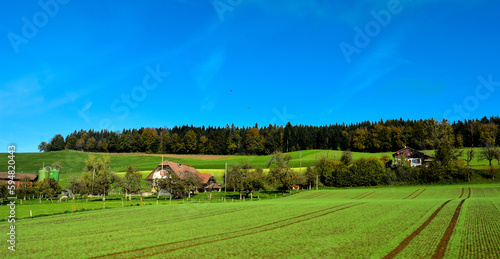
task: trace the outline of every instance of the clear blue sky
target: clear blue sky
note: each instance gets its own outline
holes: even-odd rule
[[[11,1],[3,1],[0,10],[0,133],[1,152],[6,152],[8,143],[16,143],[20,152],[35,152],[40,141],[49,141],[56,134],[66,135],[78,129],[113,129],[172,126],[185,124],[223,126],[227,124],[246,126],[290,123],[317,125],[397,118],[410,119],[430,118],[455,120],[499,115],[500,105],[500,20],[500,1],[409,1],[370,1],[212,0],[112,1],[48,0],[34,1]]]

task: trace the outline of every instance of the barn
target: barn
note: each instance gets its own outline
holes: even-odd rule
[[[14,175],[14,179],[11,179],[11,178],[7,172],[0,172],[0,181],[8,183],[9,180],[13,180],[17,190],[20,184],[23,179],[28,178],[29,182],[31,182],[32,183],[37,181],[38,180],[38,176],[37,174],[17,173]]]
[[[405,148],[399,150],[392,154],[396,164],[401,158],[405,159],[409,162],[412,167],[425,165],[432,161],[432,157],[425,154],[417,150],[410,147],[403,147]]]
[[[191,173],[200,177],[201,181],[201,186],[197,191],[203,192],[211,189],[217,191],[221,190],[220,184],[217,184],[215,177],[209,173],[201,173],[194,168],[190,166],[177,163],[170,161],[165,161],[160,164],[147,176],[145,180],[152,181],[166,177],[166,175],[174,173],[181,179],[184,179],[186,173]]]

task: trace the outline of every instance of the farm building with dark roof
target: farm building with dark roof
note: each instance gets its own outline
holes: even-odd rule
[[[399,150],[392,154],[393,158],[394,158],[396,163],[401,159],[405,159],[409,162],[411,166],[419,166],[427,164],[432,161],[432,157],[421,152],[415,149],[408,147],[403,147],[405,148]]]
[[[0,181],[4,182],[8,182],[9,180],[13,180],[16,187],[17,189],[23,179],[28,178],[29,182],[31,182],[32,183],[37,181],[38,179],[38,175],[36,174],[19,173],[15,173],[14,178],[12,179],[7,172],[0,172]]]

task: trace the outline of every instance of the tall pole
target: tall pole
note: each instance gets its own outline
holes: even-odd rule
[[[299,152],[299,159],[300,157],[299,162],[299,173],[301,173],[301,152]]]
[[[225,191],[226,193],[227,181],[227,162],[225,162],[225,183],[224,181],[225,185],[224,184],[225,187]]]
[[[95,167],[93,171],[93,176],[92,189],[92,196],[93,194],[93,188],[94,184],[95,172]]]

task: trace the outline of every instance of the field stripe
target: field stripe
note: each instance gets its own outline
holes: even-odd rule
[[[393,258],[403,250],[420,232],[424,230],[444,207],[447,204],[452,200],[448,200],[439,207],[434,212],[424,223],[411,234],[407,237],[394,249],[388,254],[383,258]]]
[[[351,199],[356,199],[360,197],[361,196],[365,195],[365,194],[369,192],[363,192],[365,193],[361,193],[361,194],[356,196],[353,198]]]
[[[457,222],[459,214],[463,204],[464,203],[466,199],[462,199],[462,200],[457,207],[453,216],[440,242],[436,248],[432,257],[433,258],[443,258],[445,254],[447,246],[450,240],[453,233],[453,231]]]
[[[327,208],[288,218],[258,226],[244,229],[235,231],[211,235],[178,241],[141,248],[104,255],[93,257],[94,258],[99,258],[115,256],[120,255],[147,250],[149,249],[162,247],[186,242],[190,242],[202,239],[221,236],[225,236],[229,234],[235,234],[235,233],[247,231],[265,227],[275,225],[282,222],[289,221],[295,219],[305,217],[317,213],[322,212],[340,207],[348,205],[346,207],[339,209],[341,210],[363,204],[365,203],[358,203],[351,202],[342,204]],[[331,212],[327,212],[325,215],[329,214],[338,210],[336,210]],[[313,219],[314,217],[307,219]],[[221,238],[216,240],[222,240]]]
[[[467,198],[470,198],[471,196],[471,188],[469,186],[468,190],[469,188],[469,193]]]
[[[160,254],[163,254],[179,250],[193,247],[212,243],[228,240],[245,236],[252,235],[273,230],[286,227],[292,225],[299,223],[300,223],[331,214],[335,212],[341,211],[350,208],[361,205],[366,203],[357,203],[359,204],[354,204],[349,206],[337,209],[333,211],[328,212],[308,218],[299,220],[282,226],[275,226],[271,228],[258,231],[254,232],[241,234],[236,236],[221,238],[223,239],[212,240],[202,243],[194,244],[182,247],[176,248],[155,253],[152,253],[144,255],[138,256],[141,257],[148,257]]]
[[[421,189],[418,189],[416,190],[406,197],[402,199],[407,199],[417,192],[418,191]]]
[[[376,192],[372,192],[370,193],[369,193],[363,196],[358,198],[358,199],[362,199],[367,197],[375,193]]]
[[[462,188],[462,191],[460,197],[459,195],[459,199],[462,198],[462,197],[464,193],[464,188]]]
[[[324,195],[327,193],[321,192],[317,193],[315,193],[308,196],[300,197],[297,199],[311,199],[319,197]]]
[[[410,199],[415,199],[416,198],[423,193],[426,189],[423,189],[422,191],[412,198]]]

